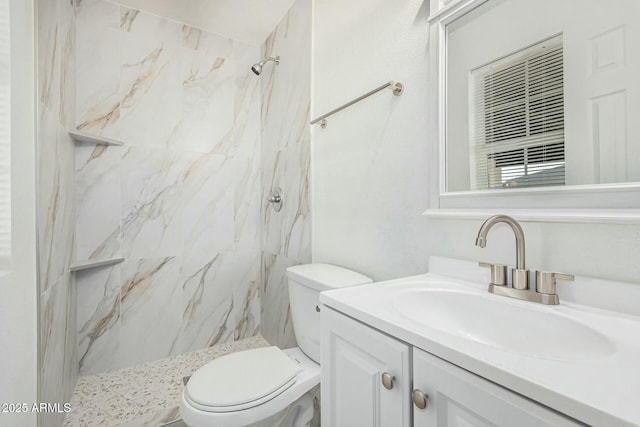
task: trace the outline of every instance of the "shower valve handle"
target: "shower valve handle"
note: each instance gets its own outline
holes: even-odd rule
[[[267,200],[272,206],[275,212],[279,212],[282,208],[283,202],[283,195],[282,191],[280,187],[277,187],[271,191],[267,198]]]

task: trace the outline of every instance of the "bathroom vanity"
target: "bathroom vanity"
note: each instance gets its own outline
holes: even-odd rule
[[[640,410],[636,400],[640,394],[640,375],[636,367],[640,356],[640,316],[632,302],[640,299],[640,286],[579,277],[572,284],[558,283],[559,306],[548,306],[491,294],[486,290],[490,274],[475,263],[431,257],[429,274],[322,293],[322,400],[323,426],[374,426],[573,426],[588,425],[609,427],[640,425]]]

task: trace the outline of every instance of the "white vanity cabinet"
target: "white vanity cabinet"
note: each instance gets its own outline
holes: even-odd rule
[[[322,372],[322,427],[411,427],[411,403],[410,399],[411,377],[410,346],[324,306],[322,310],[322,352],[321,356]],[[383,385],[383,375],[388,380]]]
[[[426,409],[413,408],[413,427],[488,427],[499,426],[538,427],[574,427],[583,425],[519,395],[419,349],[413,348],[413,388],[422,392],[428,396]]]
[[[387,335],[324,305],[322,311],[322,427],[496,427],[570,427],[583,426],[571,419],[428,353]],[[420,410],[413,400],[414,389],[427,395],[427,407]],[[383,377],[386,373],[392,376],[394,381],[384,384]]]

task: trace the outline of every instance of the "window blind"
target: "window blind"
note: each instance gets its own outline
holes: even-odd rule
[[[471,167],[473,171],[471,178],[471,189],[507,188],[546,185],[561,185],[565,183],[564,144],[563,57],[562,36],[556,36],[472,72],[471,131]]]
[[[0,263],[7,265],[11,255],[11,175],[10,164],[11,128],[10,123],[11,119],[10,76],[10,27],[9,0],[0,0]]]

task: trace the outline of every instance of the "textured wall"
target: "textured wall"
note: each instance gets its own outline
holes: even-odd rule
[[[640,276],[640,226],[634,225],[568,223],[545,223],[527,222],[522,224],[526,239],[526,254],[527,268],[534,270],[554,271],[638,283]],[[474,246],[475,238],[482,222],[477,220],[428,220],[428,238],[429,242],[439,242],[430,250],[431,254],[475,261],[483,261],[511,265],[515,265],[515,253],[513,232],[507,225],[498,225],[489,233],[487,247],[483,249]]]
[[[73,277],[67,270],[74,257],[74,144],[65,131],[72,121],[74,96],[75,16],[73,3],[69,0],[40,0],[38,4],[38,135],[37,143],[38,159],[38,209],[40,320],[40,346],[41,378],[40,401],[54,403],[68,402],[74,389],[77,378],[77,336],[75,332],[76,308],[76,297]],[[43,426],[60,425],[64,414],[41,414]]]
[[[282,348],[288,348],[296,345],[290,317],[289,302],[285,269],[293,265],[311,262],[311,217],[309,180],[310,176],[310,76],[311,0],[298,0],[265,42],[264,56],[281,56],[280,65],[274,66],[272,62],[265,66],[260,78],[262,94],[262,172],[263,257],[262,334],[267,341]],[[269,191],[278,186],[283,189],[284,203],[281,212],[275,212],[266,201]]]
[[[428,13],[428,5],[422,1],[360,0],[347,4],[337,0],[316,0],[314,8],[314,70],[313,117],[318,116],[390,80],[403,82],[406,92],[397,98],[388,90],[373,96],[329,119],[327,128],[313,127],[314,260],[346,266],[378,280],[426,272],[427,251],[426,222],[421,213],[427,208],[428,198],[427,110],[428,26],[425,20]]]
[[[383,93],[331,119],[326,130],[314,127],[314,253],[316,261],[337,263],[354,268],[379,280],[426,272],[426,261],[430,254],[513,265],[515,261],[514,238],[508,227],[498,226],[490,235],[486,249],[477,248],[474,243],[481,220],[428,220],[420,215],[428,206],[429,168],[431,164],[426,147],[437,142],[427,140],[427,119],[428,26],[425,20],[428,13],[426,2],[414,1],[399,2],[384,0],[351,2],[348,8],[336,0],[316,0],[314,11],[314,116],[319,114],[390,79],[402,81],[406,86],[406,93],[398,99]],[[527,239],[527,263],[530,268],[637,282],[640,274],[640,225],[548,223],[526,222],[523,226]]]
[[[80,260],[124,256],[123,264],[77,273],[80,374],[88,374],[128,366],[254,335],[260,329],[260,190],[259,183],[260,101],[259,80],[250,73],[250,65],[259,59],[259,48],[101,0],[82,0],[77,9],[78,85],[76,103],[76,126],[83,131],[124,141],[124,147],[84,145],[76,149],[77,255]]]

